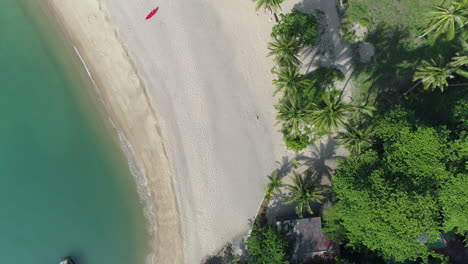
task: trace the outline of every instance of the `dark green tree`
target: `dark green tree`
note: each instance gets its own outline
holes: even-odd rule
[[[427,261],[430,256],[441,257],[428,249],[422,237],[429,236],[429,242],[437,238],[442,222],[440,218],[441,211],[438,190],[454,177],[447,167],[448,155],[455,152],[448,150],[448,132],[444,128],[436,129],[415,121],[413,114],[399,107],[381,116],[377,116],[374,121],[375,133],[372,144],[374,150],[365,152],[360,155],[352,154],[348,160],[342,160],[333,178],[334,185],[332,189],[337,203],[325,214],[325,231],[334,239],[347,242],[348,246],[359,249],[363,246],[382,255],[384,258],[396,261],[415,260],[419,257]]]
[[[346,103],[342,100],[339,91],[334,90],[326,92],[322,95],[321,100],[317,104],[312,114],[312,121],[316,128],[318,134],[325,134],[329,133],[333,131],[338,131],[339,128],[343,126],[348,116],[351,107]]]
[[[296,38],[300,47],[311,46],[315,44],[317,38],[318,32],[318,25],[316,20],[314,16],[310,14],[305,14],[300,12],[294,9],[291,13],[285,14],[280,14],[281,19],[279,23],[274,26],[271,34],[273,38],[281,36],[284,36]]]
[[[444,230],[449,231],[456,230],[457,233],[464,235],[468,230],[468,173],[464,174],[460,173],[450,179],[447,183],[443,185],[439,193],[440,201],[442,205],[443,214],[444,220]]]
[[[468,0],[456,0],[451,4],[447,7],[441,6],[437,6],[434,11],[430,12],[428,16],[433,17],[431,25],[427,28],[425,32],[421,37],[422,37],[432,32],[436,37],[441,35],[445,35],[446,39],[450,40],[454,39],[457,30],[461,30],[468,21]]]
[[[313,106],[308,102],[300,97],[293,97],[281,102],[274,107],[278,110],[277,120],[278,118],[278,123],[282,123],[282,132],[287,136],[297,137],[308,133],[310,129],[312,110]]]
[[[274,40],[268,44],[269,52],[268,56],[274,56],[275,61],[279,67],[285,67],[292,68],[300,66],[301,62],[298,57],[298,54],[300,50],[297,39],[293,37],[283,36],[278,36],[272,39]]]
[[[256,10],[262,8],[266,10],[269,10],[271,13],[276,12],[279,10],[281,10],[281,5],[283,1],[284,0],[254,0],[256,3]]]
[[[306,79],[299,71],[299,67],[282,67],[278,70],[273,71],[273,73],[277,74],[277,79],[272,81],[274,85],[275,83],[276,89],[273,94],[275,96],[277,93],[282,91],[283,93],[281,100],[283,100],[286,98],[291,98],[297,96],[299,91],[304,89],[311,84],[310,80]]]
[[[246,242],[249,257],[246,263],[253,264],[289,264],[289,261],[286,260],[287,256],[287,251],[288,245],[284,238],[284,235],[279,232],[274,228],[267,225],[263,225],[256,223],[253,227],[251,233]]]
[[[344,131],[340,131],[337,138],[338,142],[348,149],[351,153],[355,154],[359,154],[365,149],[372,145],[372,141],[373,131],[372,127],[364,127],[358,124],[352,122],[344,124]]]
[[[290,193],[285,204],[296,204],[296,212],[299,217],[303,217],[304,212],[308,212],[309,214],[313,214],[311,203],[316,202],[321,202],[325,197],[323,196],[324,190],[323,188],[319,186],[318,181],[314,176],[311,171],[307,171],[303,174],[299,174],[293,171],[292,184],[287,184],[286,186]]]

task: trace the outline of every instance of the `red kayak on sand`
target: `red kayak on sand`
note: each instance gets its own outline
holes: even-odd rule
[[[149,13],[146,17],[146,20],[148,20],[152,18],[158,11],[159,7],[156,8]]]

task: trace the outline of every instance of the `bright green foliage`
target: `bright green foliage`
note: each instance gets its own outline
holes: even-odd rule
[[[423,60],[420,66],[418,66],[417,70],[414,76],[413,81],[421,80],[423,84],[424,90],[434,90],[438,88],[442,91],[448,86],[447,78],[454,78],[451,68],[436,62],[432,59],[428,61]]]
[[[325,216],[326,226],[325,231],[330,233],[330,237],[347,238],[349,246],[358,248],[361,244],[372,250],[379,252],[386,258],[402,261],[409,259],[416,259],[419,252],[423,258],[428,256],[428,249],[415,238],[422,234],[429,234],[436,238],[438,225],[438,213],[437,202],[431,194],[408,192],[400,190],[397,175],[393,175],[385,170],[385,166],[376,152],[367,152],[360,156],[355,156],[340,164],[339,169],[334,177],[334,191],[338,201],[333,210],[328,212]]]
[[[303,174],[298,174],[294,171],[292,179],[293,184],[286,186],[290,192],[289,196],[285,204],[296,204],[296,212],[299,217],[303,217],[304,212],[308,212],[309,214],[313,214],[313,212],[310,204],[314,202],[321,202],[324,198],[323,194],[324,190],[319,187],[317,179],[314,179],[313,175],[311,171],[307,171]]]
[[[291,13],[285,14],[280,14],[281,19],[279,23],[274,26],[272,30],[272,37],[275,38],[280,36],[284,36],[297,38],[299,47],[301,47],[314,45],[317,38],[318,31],[318,27],[317,22],[314,16],[310,14],[305,14],[300,12],[294,9]]]
[[[285,134],[284,137],[285,143],[287,148],[295,151],[298,152],[304,149],[308,146],[310,142],[309,137],[305,135],[293,136],[292,136]]]
[[[268,9],[271,11],[278,12],[276,11],[281,10],[281,3],[284,1],[282,0],[253,0],[257,2],[256,5],[256,10],[262,8],[266,10]]]
[[[278,123],[282,123],[282,130],[284,134],[289,136],[296,137],[306,134],[310,131],[309,127],[311,122],[312,107],[310,103],[305,100],[298,97],[293,97],[286,101],[282,101],[274,107],[278,110],[277,120],[278,118]]]
[[[297,42],[297,39],[293,37],[283,36],[278,36],[273,39],[274,40],[267,45],[270,50],[268,56],[274,56],[275,61],[279,67],[287,67],[292,68],[297,67],[301,65],[301,61],[299,60],[298,55],[300,48]]]
[[[340,131],[338,134],[338,142],[346,147],[351,153],[355,154],[359,154],[365,149],[372,145],[372,139],[373,131],[371,127],[363,127],[357,124],[353,123],[348,123],[344,125],[344,131]]]
[[[420,188],[426,189],[430,186],[437,187],[437,184],[448,178],[448,174],[443,161],[445,156],[445,146],[446,140],[439,135],[433,128],[428,128],[420,127],[415,131],[408,129],[404,129],[399,133],[399,137],[396,141],[385,142],[385,154],[384,158],[388,171],[394,175],[399,175],[399,180],[416,190]]]
[[[276,170],[272,175],[268,176],[269,181],[267,185],[265,187],[265,198],[266,200],[270,200],[274,194],[276,192],[280,192],[280,188],[284,185],[283,184],[281,180],[278,176],[278,174]]]
[[[296,96],[298,92],[304,89],[311,84],[310,80],[306,79],[303,75],[299,73],[299,67],[282,67],[277,71],[273,71],[273,73],[277,74],[277,79],[273,80],[273,84],[277,87],[273,94],[275,96],[278,92],[282,91],[283,93],[282,100]]]
[[[468,0],[459,0],[455,1],[447,7],[441,6],[437,6],[433,12],[429,12],[429,16],[433,18],[431,26],[427,29],[424,35],[431,33],[433,33],[436,38],[441,35],[445,35],[446,39],[450,40],[454,39],[457,30],[461,30],[468,21]]]
[[[436,238],[442,224],[446,229],[455,228],[463,229],[461,220],[453,216],[461,207],[467,196],[461,192],[468,188],[459,186],[467,183],[461,182],[460,177],[455,178],[451,172],[464,170],[459,166],[468,158],[461,138],[455,141],[448,141],[448,131],[424,126],[414,121],[412,113],[399,107],[381,116],[377,116],[374,122],[375,132],[373,143],[375,151],[367,151],[360,155],[351,155],[349,159],[341,161],[333,178],[334,184],[333,189],[337,202],[325,215],[325,229],[334,240],[347,241],[349,246],[356,248],[363,246],[380,254],[385,258],[397,261],[414,260],[418,257],[425,259],[430,255],[437,256],[417,239],[423,234],[430,235],[430,241]],[[453,194],[453,207],[448,207],[441,197],[440,193]],[[441,210],[445,218],[454,220],[444,225],[440,217]],[[447,180],[452,183],[446,187]],[[441,188],[446,191],[437,192]],[[452,216],[447,212],[453,212]]]
[[[454,110],[453,110],[455,122],[456,122],[459,129],[468,131],[468,100],[467,100],[462,99],[457,101],[454,105]]]
[[[450,231],[454,229],[460,234],[463,234],[468,231],[468,174],[459,174],[454,177],[448,182],[442,186],[442,188],[439,193],[440,201],[441,201],[444,218],[444,227],[445,231]]]
[[[361,123],[362,122],[366,119],[371,118],[376,110],[377,109],[373,106],[369,105],[368,103],[361,99],[353,99],[352,102],[352,107],[350,110],[350,119],[357,123]]]
[[[407,130],[412,128],[415,122],[413,113],[397,106],[396,108],[382,116],[374,120],[374,132],[376,136],[384,142],[387,141],[395,141],[399,138],[399,134],[404,130]]]
[[[247,249],[250,256],[247,263],[252,264],[290,264],[286,259],[287,254],[286,254],[288,246],[285,240],[284,241],[284,236],[275,229],[269,226],[263,226],[257,223],[253,227],[252,231],[246,242]]]
[[[350,109],[350,105],[346,104],[342,99],[339,92],[335,90],[323,93],[321,99],[318,103],[312,115],[312,121],[316,128],[319,134],[323,133],[325,134],[329,133],[333,131],[337,131],[340,127],[344,125]]]
[[[424,60],[421,63],[418,67],[413,77],[413,81],[420,80],[423,84],[424,90],[434,90],[437,88],[443,92],[446,87],[449,86],[449,79],[454,79],[456,76],[453,74],[458,74],[458,75],[468,79],[468,45],[464,39],[460,37],[459,42],[461,51],[457,52],[453,58],[452,56],[451,62],[445,64],[440,56],[437,62],[432,59],[428,61]]]

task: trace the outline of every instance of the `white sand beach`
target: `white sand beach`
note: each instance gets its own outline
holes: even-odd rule
[[[274,127],[275,116],[271,68],[274,62],[266,56],[273,19],[272,15],[255,11],[253,2],[249,0],[193,0],[189,1],[117,0],[47,0],[79,50],[95,79],[106,109],[133,149],[136,164],[146,177],[154,206],[156,234],[154,263],[198,263],[209,254],[214,254],[228,242],[248,231],[250,221],[256,214],[263,197],[266,176],[276,169],[283,157],[293,153],[286,150],[278,127]],[[151,20],[145,21],[146,14],[159,5],[159,11]],[[286,13],[297,1],[290,1],[283,7]],[[316,1],[324,4],[328,1]]]

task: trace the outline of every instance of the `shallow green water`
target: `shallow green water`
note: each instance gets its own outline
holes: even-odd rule
[[[103,119],[89,96],[89,84],[79,63],[55,32],[49,28],[45,31],[47,24],[37,23],[41,17],[31,18],[23,0],[0,0],[0,263],[31,264],[55,264],[63,256],[71,254],[78,259],[78,264],[134,264],[143,263],[149,250],[149,238],[146,234],[146,222],[143,215],[143,204],[139,201],[134,181],[115,141],[108,136],[113,132],[104,125]]]

